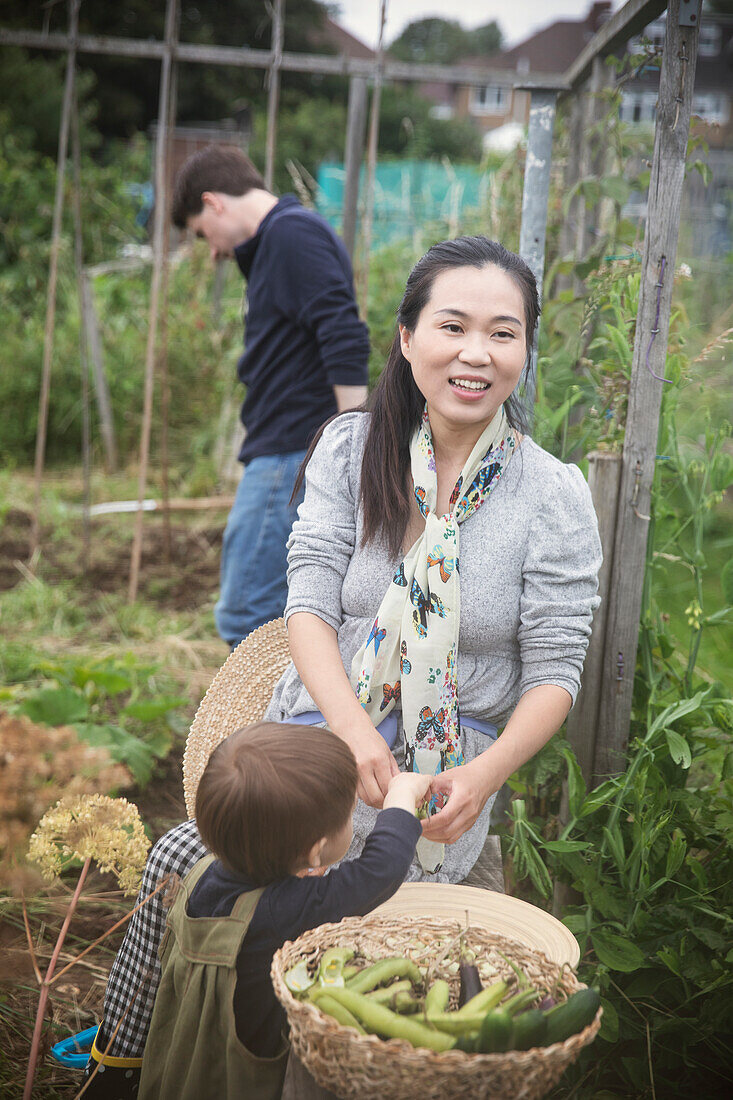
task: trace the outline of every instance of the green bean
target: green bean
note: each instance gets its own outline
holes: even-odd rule
[[[369,1031],[391,1038],[403,1039],[415,1046],[440,1051],[449,1050],[454,1044],[453,1038],[443,1032],[436,1030],[408,1017],[403,1017],[363,995],[347,988],[328,990],[328,996],[336,1000],[351,1012],[363,1025]],[[325,992],[316,995],[314,999],[318,1005]]]
[[[395,1011],[405,1015],[414,1014],[420,1010],[420,1003],[409,991],[401,990],[395,994],[392,1005]]]
[[[460,1035],[470,1032],[478,1032],[486,1013],[473,1016],[465,1015],[458,1011],[440,1013],[434,1012],[426,1020],[427,1024],[451,1035]]]
[[[450,988],[448,983],[442,979],[438,979],[432,983],[426,995],[424,1009],[427,1018],[434,1013],[442,1013],[447,1009],[450,996]]]
[[[336,1000],[330,993],[323,989],[318,999],[318,1008],[325,1013],[333,1017],[336,1021],[344,1026],[353,1028],[361,1034],[366,1034],[365,1029],[351,1012],[343,1005]]]
[[[499,1004],[509,987],[507,982],[501,980],[485,988],[464,1004],[461,1008],[457,1010],[456,1015],[473,1016],[485,1013]]]
[[[397,977],[409,977],[414,984],[421,984],[422,976],[417,966],[409,959],[401,957],[383,959],[366,968],[348,981],[347,988],[356,993],[365,993]]]
[[[318,976],[319,983],[326,987],[343,987],[344,983],[343,971],[345,964],[355,955],[352,948],[332,948],[325,951],[320,961]]]
[[[367,997],[377,1003],[388,1005],[394,998],[396,994],[406,991],[409,992],[412,988],[412,982],[408,979],[405,979],[396,981],[389,985],[380,987],[366,994]]]

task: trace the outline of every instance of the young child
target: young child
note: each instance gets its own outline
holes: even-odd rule
[[[342,864],[323,877],[297,877],[303,870],[323,868],[342,859],[350,844],[358,775],[352,751],[329,730],[312,726],[263,722],[232,734],[213,752],[199,784],[196,800],[196,818],[200,836],[213,855],[200,860],[186,877],[171,910],[161,951],[162,973],[142,1064],[139,1100],[276,1099],[281,1093],[288,1048],[284,1035],[287,1018],[273,991],[269,972],[274,952],[285,942],[320,924],[368,913],[399,889],[412,860],[422,829],[414,811],[427,794],[431,776],[405,772],[393,777],[378,820],[358,859]]]

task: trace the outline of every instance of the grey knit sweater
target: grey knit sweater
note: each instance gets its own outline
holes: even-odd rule
[[[601,556],[596,517],[587,484],[577,466],[563,464],[526,436],[487,501],[460,526],[460,626],[457,670],[461,714],[503,726],[523,692],[542,683],[562,686],[575,699],[591,628]],[[360,470],[369,414],[349,412],[327,426],[306,470],[306,495],[289,539],[287,617],[302,610],[316,615],[336,629],[345,669],[350,672],[352,658],[365,640],[398,563],[383,544],[361,545]],[[276,686],[266,717],[277,720],[317,709],[292,664]]]

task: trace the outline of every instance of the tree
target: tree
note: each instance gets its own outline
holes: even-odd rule
[[[125,137],[146,127],[157,118],[160,71],[159,61],[88,54],[78,55],[79,72],[93,74],[95,80],[96,124],[103,137]],[[262,70],[193,64],[180,66],[178,86],[178,117],[187,120],[214,120],[231,115],[233,109],[242,104],[263,105],[266,101]],[[265,50],[270,48],[271,23],[262,0],[206,0],[205,4],[181,4],[180,40],[189,43],[230,45],[237,44]],[[80,11],[80,32],[118,37],[163,39],[166,0],[128,0],[123,4],[83,2]],[[48,25],[49,31],[65,33],[67,26],[67,5],[63,2],[49,7],[47,0],[0,0],[0,22],[8,26],[35,30]],[[329,9],[319,0],[302,0],[285,4],[284,49],[297,52],[313,52],[311,35],[322,23]],[[282,81],[282,105],[297,104],[304,94],[312,94],[313,77],[306,74],[285,74]],[[343,81],[326,78],[319,81],[318,93],[327,96],[343,86]],[[39,84],[28,74],[28,93],[15,98],[31,100]],[[31,59],[49,59],[46,51],[28,51]],[[320,42],[317,52],[328,53],[328,47]]]
[[[419,63],[429,63],[452,64],[468,56],[487,56],[499,49],[502,42],[502,34],[495,20],[473,30],[465,30],[458,21],[429,16],[409,23],[388,49],[390,54],[397,59]]]

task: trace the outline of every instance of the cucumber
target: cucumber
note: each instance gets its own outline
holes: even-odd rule
[[[566,1040],[571,1036],[580,1032],[594,1020],[600,1004],[600,995],[597,989],[587,988],[578,991],[570,996],[567,1001],[549,1010],[545,1015],[547,1022],[547,1029],[543,1045],[549,1045]]]
[[[536,1009],[531,1009],[520,1014],[514,1018],[510,1047],[512,1049],[521,1051],[544,1045],[548,1025],[546,1014]]]
[[[507,1050],[510,1042],[513,1030],[513,1019],[510,1013],[500,1007],[487,1013],[481,1025],[476,1046],[477,1051],[483,1053],[498,1053]]]
[[[462,1051],[466,1053],[474,1053],[477,1049],[477,1038],[475,1034],[465,1034],[459,1036],[456,1040],[454,1049]]]

